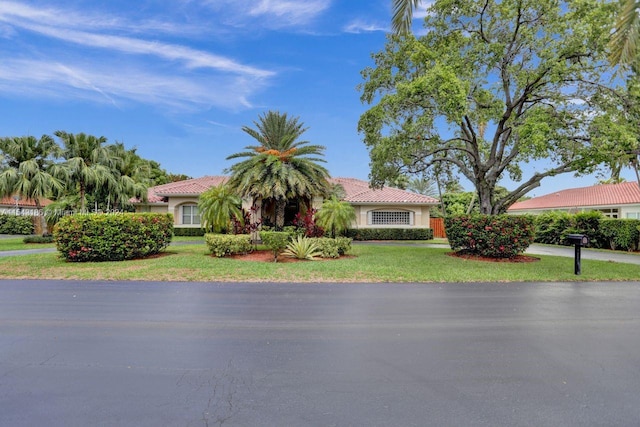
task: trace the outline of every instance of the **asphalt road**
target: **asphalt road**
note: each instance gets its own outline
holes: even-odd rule
[[[0,426],[539,426],[640,426],[640,283],[462,284],[437,285],[141,283],[50,281],[0,281]]]

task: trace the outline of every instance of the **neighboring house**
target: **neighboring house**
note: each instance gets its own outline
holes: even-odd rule
[[[506,212],[514,214],[537,214],[552,211],[563,211],[573,213],[587,211],[600,211],[606,216],[612,218],[625,218],[640,219],[640,185],[636,182],[626,182],[617,184],[602,184],[588,187],[568,189],[514,203]]]
[[[12,196],[8,197],[4,197],[0,199],[0,213],[7,214],[25,216],[38,216],[42,213],[36,208],[36,204],[34,200],[17,196]],[[40,202],[41,207],[45,207],[52,203],[51,200],[43,198]]]
[[[344,200],[352,204],[356,212],[355,228],[430,228],[430,209],[439,203],[437,199],[403,190],[387,187],[375,190],[370,188],[368,182],[352,178],[331,178],[329,183],[341,185],[344,189]],[[204,177],[171,183],[149,188],[147,202],[133,201],[137,212],[160,212],[173,214],[175,227],[200,227],[200,219],[197,208],[198,196],[210,187],[219,185],[228,179],[224,176],[206,176]],[[269,207],[262,208],[261,201],[255,201],[260,215],[269,215]],[[299,207],[294,200],[288,208],[289,220]],[[320,209],[323,199],[319,197],[314,199],[309,203],[313,208]],[[243,200],[243,208],[247,210],[253,205],[253,200]]]

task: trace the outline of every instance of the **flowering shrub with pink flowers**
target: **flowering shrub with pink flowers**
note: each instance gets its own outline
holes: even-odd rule
[[[450,246],[455,251],[496,258],[512,258],[524,252],[533,242],[535,232],[534,219],[530,216],[496,215],[477,215],[470,215],[452,216],[445,218],[445,227]]]
[[[56,224],[53,234],[57,249],[66,260],[75,262],[98,261],[118,261],[144,257],[158,253],[166,248],[171,241],[173,234],[173,217],[169,214],[157,214],[145,213],[137,214],[124,213],[120,214],[77,214],[64,217]]]

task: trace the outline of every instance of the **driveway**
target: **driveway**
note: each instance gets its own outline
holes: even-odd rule
[[[586,248],[581,248],[581,258],[584,259],[608,261],[615,262],[636,264],[640,265],[640,254],[634,253],[628,253],[603,250],[599,250]],[[573,258],[575,255],[575,248],[573,247],[533,244],[526,250],[526,254],[560,256]]]
[[[386,284],[263,284],[36,281],[0,281],[0,425],[17,426],[418,426],[533,426],[638,425],[640,421],[640,283]]]

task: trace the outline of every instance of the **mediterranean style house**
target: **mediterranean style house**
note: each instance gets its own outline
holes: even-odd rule
[[[587,187],[568,189],[514,203],[506,212],[516,214],[537,214],[552,211],[563,211],[573,213],[587,211],[600,211],[606,216],[612,218],[619,218],[640,219],[640,185],[636,182],[625,182],[617,184],[603,184]]]
[[[344,190],[343,200],[349,202],[356,210],[356,220],[352,227],[357,228],[430,228],[430,209],[439,203],[437,199],[403,190],[387,187],[380,189],[371,189],[367,181],[351,178],[330,178],[329,183],[340,185]],[[149,188],[147,202],[134,201],[136,212],[173,213],[175,227],[200,227],[200,219],[197,206],[199,195],[213,186],[218,186],[228,179],[224,176],[207,176],[199,178],[186,180],[162,185]],[[253,206],[260,217],[267,218],[273,214],[273,206],[258,200],[243,200],[243,208],[248,211]],[[291,221],[296,213],[300,211],[299,201],[292,201],[287,208],[285,220]],[[310,207],[320,210],[323,200],[320,196],[306,202]]]

